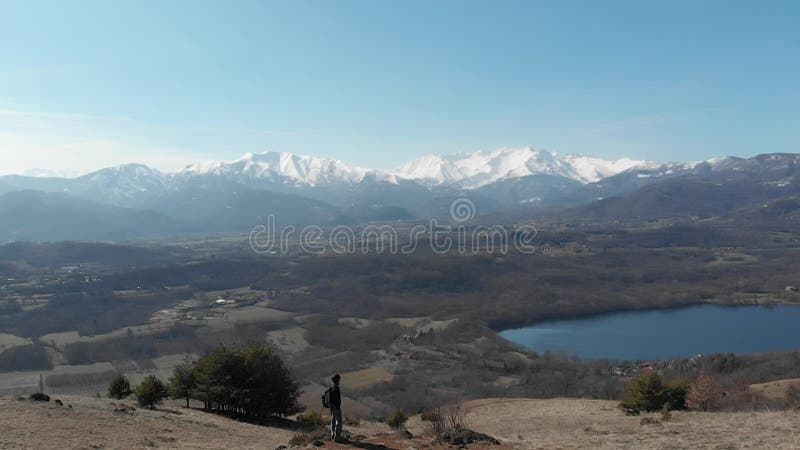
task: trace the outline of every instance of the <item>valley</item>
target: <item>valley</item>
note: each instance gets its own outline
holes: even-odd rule
[[[365,418],[383,416],[395,408],[414,411],[440,403],[471,398],[568,396],[616,399],[624,392],[626,379],[649,365],[619,360],[578,360],[569,355],[519,347],[499,336],[498,331],[551,320],[605,312],[669,308],[696,304],[768,305],[800,303],[797,293],[786,288],[798,285],[797,243],[792,232],[763,234],[719,220],[687,220],[620,227],[543,225],[535,239],[550,250],[531,254],[486,252],[436,254],[423,244],[413,253],[306,254],[293,244],[285,254],[254,254],[243,235],[178,241],[143,241],[136,245],[73,243],[15,243],[0,247],[3,289],[0,293],[0,315],[4,349],[0,356],[0,392],[11,396],[37,390],[41,376],[48,392],[64,395],[102,393],[110,379],[121,372],[136,382],[152,372],[166,378],[176,365],[222,343],[269,341],[287,360],[304,387],[306,407],[318,408],[318,393],[330,373],[343,372],[349,408]],[[731,383],[758,383],[800,376],[793,351],[739,356],[732,368],[723,363],[729,353],[705,355],[702,361],[687,358],[653,361],[663,372],[689,378],[708,371]]]
[[[456,216],[449,197],[438,197],[438,187],[415,186],[439,207],[445,231],[437,235],[415,235],[411,232],[431,218],[369,221],[342,216],[339,207],[300,194],[255,190],[230,194],[217,188],[173,193],[162,199],[165,222],[143,219],[155,233],[145,239],[134,209],[68,197],[76,222],[67,213],[58,222],[45,220],[62,210],[43,207],[25,232],[49,233],[48,224],[59,223],[73,240],[18,241],[0,245],[0,395],[26,395],[42,389],[53,395],[103,396],[110,380],[121,373],[136,384],[152,373],[166,380],[177,366],[219,346],[261,341],[272,345],[293,371],[303,392],[299,402],[309,411],[320,410],[319,398],[332,373],[342,373],[345,406],[352,416],[378,422],[397,409],[412,414],[442,405],[487,398],[583,398],[621,400],[632,377],[654,370],[669,379],[692,380],[703,374],[712,375],[729,395],[721,408],[731,411],[787,406],[786,398],[756,394],[747,386],[800,377],[795,345],[751,348],[721,346],[698,357],[691,341],[682,353],[659,353],[657,343],[638,336],[638,354],[580,359],[567,348],[525,347],[502,338],[501,331],[564,319],[627,311],[648,311],[700,305],[799,306],[800,267],[794,156],[776,155],[751,160],[715,162],[717,168],[664,178],[607,199],[564,201],[559,208],[522,204],[504,209],[481,211],[480,189],[498,189],[494,195],[524,197],[560,189],[613,189],[612,176],[595,183],[565,182],[534,175],[504,180],[468,191],[446,189],[468,207],[466,219]],[[281,227],[315,224],[321,233],[309,252],[298,232],[271,251],[259,251],[248,232],[259,223],[258,211],[282,213]],[[370,196],[348,206],[348,211],[396,211],[404,205],[391,199],[398,185],[384,181],[387,190],[368,189]],[[353,251],[344,251],[331,231],[354,219],[353,231],[388,228],[396,233],[367,236],[352,232]],[[30,191],[5,194],[4,200],[20,194],[18,214],[3,219],[19,221],[36,201],[54,194]],[[115,219],[138,230],[123,240],[103,239],[102,229]],[[665,340],[680,339],[681,323],[661,331]],[[459,233],[493,230],[478,240],[464,240]],[[518,245],[522,230],[534,230],[528,248]],[[211,227],[184,234],[181,221]],[[458,244],[442,252],[436,239]],[[95,208],[108,220],[95,222],[90,217]],[[180,238],[158,237],[163,230],[173,230]],[[386,251],[409,244],[414,237],[412,251]],[[94,242],[81,242],[79,233],[90,233]]]
[[[414,1],[104,1],[4,0],[0,23],[0,448],[129,448],[446,450],[611,449],[800,449],[800,141],[800,2],[707,0],[702,2]]]

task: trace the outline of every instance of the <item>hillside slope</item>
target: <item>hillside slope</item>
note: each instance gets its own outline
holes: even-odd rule
[[[660,414],[643,415],[638,417],[625,416],[613,401],[578,399],[484,399],[466,403],[468,425],[477,431],[489,434],[516,448],[535,449],[570,448],[637,449],[683,449],[687,448],[720,449],[759,448],[782,449],[797,448],[796,436],[800,433],[800,422],[796,411],[735,412],[673,412],[673,421],[651,425],[640,425],[641,418],[648,416],[658,418]]]
[[[117,402],[111,400],[80,397],[62,397],[65,406],[58,406],[54,402],[42,403],[0,396],[0,448],[144,448],[148,447],[191,448],[264,448],[271,449],[288,442],[292,435],[290,431],[247,424],[195,410],[179,408],[157,411],[136,410],[132,412],[114,412],[120,404],[133,405],[131,401]]]
[[[760,448],[781,449],[796,448],[800,424],[797,411],[717,413],[674,412],[674,421],[652,425],[640,425],[641,418],[622,415],[613,401],[574,399],[484,399],[465,403],[467,425],[474,430],[497,437],[503,444],[499,446],[469,445],[471,449],[528,449],[577,448],[630,449],[691,448]],[[159,411],[136,410],[131,412],[113,411],[122,403],[106,399],[75,397],[62,398],[71,408],[50,403],[40,403],[0,396],[0,448],[141,448],[148,447],[185,448],[254,448],[271,449],[287,444],[295,432],[291,430],[243,423],[197,410],[171,406]],[[417,416],[408,421],[408,428],[415,437],[409,438],[390,432],[385,425],[363,421],[357,428],[345,427],[355,438],[352,447],[324,441],[324,448],[370,448],[374,449],[453,448],[436,442],[424,422]]]

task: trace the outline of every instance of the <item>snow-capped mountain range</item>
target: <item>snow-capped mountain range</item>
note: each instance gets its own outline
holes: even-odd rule
[[[38,177],[22,175],[0,176],[0,242],[9,239],[122,239],[139,237],[247,231],[271,214],[284,224],[339,225],[449,217],[451,203],[465,197],[473,202],[480,217],[524,217],[563,213],[568,220],[615,220],[618,216],[641,219],[687,215],[698,216],[723,213],[733,208],[800,194],[800,154],[767,154],[746,159],[727,157],[687,163],[661,163],[628,159],[610,160],[582,155],[563,154],[530,148],[502,148],[497,150],[419,158],[392,170],[376,170],[353,165],[337,160],[283,153],[247,154],[232,162],[217,161],[191,165],[174,172],[162,172],[137,163],[102,169],[76,178]]]
[[[103,169],[72,179],[83,179],[90,184],[114,185],[115,190],[137,192],[171,185],[196,177],[215,176],[249,184],[260,181],[290,185],[317,187],[341,184],[357,184],[367,179],[396,183],[400,180],[410,180],[427,187],[438,186],[456,186],[462,189],[475,189],[500,181],[533,175],[548,175],[562,177],[585,184],[595,182],[630,170],[665,171],[677,168],[689,168],[704,162],[682,163],[663,163],[625,158],[613,160],[578,154],[563,154],[528,147],[516,148],[504,148],[446,155],[427,155],[413,160],[393,169],[385,170],[365,168],[338,160],[283,152],[248,153],[232,162],[212,161],[189,165],[175,172],[163,172],[135,163]],[[54,172],[38,171],[22,175],[34,178],[57,178]]]
[[[397,168],[393,173],[400,177],[417,181],[429,186],[454,184],[467,189],[475,189],[498,181],[539,174],[558,176],[584,183],[594,182],[630,169],[656,169],[664,164],[626,158],[615,160],[608,160],[584,155],[562,154],[525,147],[523,148],[503,148],[491,151],[481,151],[441,156],[429,155],[412,161]]]
[[[249,153],[232,162],[212,161],[188,166],[173,174],[178,178],[184,178],[198,176],[213,175],[231,178],[241,181],[269,180],[308,186],[321,186],[344,183],[352,184],[360,182],[369,176],[389,181],[394,181],[394,176],[386,173],[349,164],[339,160],[300,155],[284,152],[267,152],[259,154]]]
[[[290,153],[269,152],[261,154],[248,153],[241,158],[229,163],[214,161],[187,166],[173,175],[180,177],[190,177],[210,174],[249,180],[265,179],[286,181],[308,186],[320,186],[342,183],[358,183],[369,177],[375,179],[397,183],[398,179],[412,180],[427,186],[455,185],[467,189],[475,189],[498,181],[537,174],[560,176],[583,183],[590,183],[632,169],[657,169],[665,164],[631,159],[608,160],[584,155],[562,154],[525,147],[521,148],[503,148],[495,150],[439,156],[429,155],[416,159],[391,170],[370,169],[349,164],[339,160],[297,155]]]
[[[75,178],[32,177],[15,175],[0,177],[0,193],[24,189],[64,193],[117,206],[138,207],[149,205],[153,200],[187,188],[213,190],[236,191],[237,187],[297,194],[334,204],[350,204],[355,203],[384,204],[384,200],[376,197],[377,193],[410,199],[432,190],[505,192],[505,188],[491,189],[514,180],[523,180],[532,176],[540,177],[525,188],[515,187],[517,194],[495,198],[501,204],[517,204],[541,197],[539,191],[552,188],[562,191],[568,186],[597,184],[609,178],[626,175],[633,180],[627,184],[642,184],[641,178],[657,178],[691,171],[702,165],[718,164],[727,158],[693,163],[662,163],[625,158],[612,160],[583,155],[563,154],[528,147],[439,155],[424,156],[390,170],[379,170],[357,166],[338,160],[281,152],[249,153],[232,162],[214,161],[189,165],[175,172],[164,172],[139,164],[130,164],[103,169]],[[374,183],[382,183],[383,188],[375,189]]]

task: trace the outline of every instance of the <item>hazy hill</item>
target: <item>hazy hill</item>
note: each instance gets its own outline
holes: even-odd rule
[[[17,240],[49,241],[70,240],[120,240],[168,235],[176,232],[180,229],[174,220],[156,212],[136,210],[111,206],[79,199],[65,194],[34,191],[16,191],[0,195],[0,241]]]
[[[267,216],[271,214],[275,216],[277,224],[331,224],[338,215],[338,209],[326,203],[297,195],[271,191],[242,189],[236,190],[222,190],[204,187],[197,187],[174,192],[148,205],[151,209],[182,223],[191,231],[210,233],[224,231],[234,231],[247,232],[255,226],[264,224]]]
[[[27,242],[16,242],[0,246],[0,261],[29,264],[33,266],[52,267],[74,264],[92,263],[114,265],[124,265],[140,263],[149,263],[170,258],[175,255],[162,248],[154,249],[124,245],[117,245],[101,243],[67,242],[58,242],[54,243],[46,242],[39,243]]]
[[[231,164],[211,163],[168,174],[135,164],[106,169],[73,179],[0,176],[0,240],[118,240],[227,232],[247,232],[272,213],[280,224],[331,226],[335,225],[448,218],[452,201],[465,197],[472,201],[481,220],[505,219],[505,223],[537,217],[558,221],[581,222],[649,221],[664,218],[718,217],[740,209],[752,208],[800,194],[800,154],[767,154],[747,159],[721,158],[700,162],[667,164],[602,161],[586,157],[547,154],[531,151],[487,152],[455,158],[423,158],[407,168],[416,179],[407,179],[338,162],[283,154],[252,155]],[[763,214],[740,214],[737,220],[765,221]],[[421,165],[428,163],[435,164],[430,171]],[[491,167],[480,167],[481,160]],[[518,163],[525,167],[511,170]]]
[[[638,189],[609,198],[604,198],[587,205],[571,209],[559,215],[567,220],[578,221],[618,221],[689,217],[709,217],[721,215],[737,209],[758,207],[770,202],[790,197],[800,192],[800,173],[797,168],[800,156],[793,154],[762,155],[746,160],[728,160],[719,163],[715,170],[708,167],[698,171],[649,183]],[[739,216],[741,220],[747,216]]]
[[[499,202],[506,208],[511,208],[521,206],[553,206],[557,205],[564,206],[592,200],[593,193],[584,189],[584,185],[577,181],[565,177],[541,174],[498,181],[476,189],[475,192]]]
[[[647,220],[661,218],[696,216],[707,217],[719,214],[741,205],[745,198],[732,189],[698,179],[682,178],[672,179],[646,186],[628,195],[598,200],[592,204],[567,211],[564,216],[572,220],[597,221],[607,222],[621,220]]]

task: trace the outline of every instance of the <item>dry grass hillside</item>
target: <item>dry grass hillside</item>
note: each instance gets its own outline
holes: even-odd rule
[[[657,418],[659,415],[628,417],[615,408],[615,402],[574,399],[535,400],[521,399],[486,399],[469,402],[463,406],[469,428],[500,438],[501,446],[469,445],[474,449],[559,449],[583,448],[646,449],[706,448],[711,449],[768,449],[797,448],[800,444],[800,415],[792,411],[721,413],[676,412],[671,422],[640,425],[643,417]],[[251,448],[272,449],[287,444],[297,431],[238,422],[197,410],[171,406],[159,411],[136,410],[127,412],[114,411],[123,403],[130,406],[132,402],[116,402],[112,400],[81,397],[62,398],[66,406],[0,396],[0,448]],[[352,447],[374,449],[453,448],[435,443],[434,437],[418,416],[408,422],[411,438],[392,432],[383,424],[363,422],[358,427],[347,427],[353,438]],[[324,448],[345,448],[349,446],[323,442]]]
[[[800,379],[787,379],[783,380],[780,380],[750,385],[750,389],[755,393],[766,399],[770,399],[785,400],[790,389],[791,388],[800,389]]]
[[[516,399],[485,399],[467,403],[467,419],[471,428],[491,435],[518,448],[592,448],[679,449],[698,448],[721,449],[795,449],[800,447],[800,414],[793,411],[751,412],[715,412],[711,413],[691,412],[673,412],[673,421],[651,425],[640,425],[644,417],[660,418],[660,414],[652,414],[635,417],[624,416],[616,407],[617,403],[602,400],[566,399],[540,400]]]

